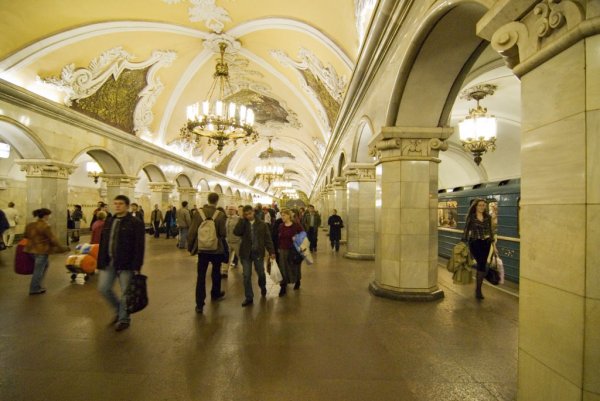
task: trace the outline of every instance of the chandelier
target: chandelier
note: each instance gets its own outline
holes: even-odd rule
[[[238,105],[233,102],[226,103],[224,99],[233,94],[229,80],[228,66],[224,59],[225,51],[228,45],[222,41],[219,45],[220,51],[220,59],[216,65],[216,70],[213,76],[214,79],[205,101],[187,106],[187,122],[181,129],[181,137],[184,143],[191,144],[198,146],[201,138],[208,138],[208,145],[215,144],[220,154],[226,144],[231,140],[235,146],[238,140],[242,140],[245,144],[257,140],[258,134],[253,127],[254,123],[254,111],[244,105]]]
[[[273,152],[271,145],[272,138],[268,138],[269,146],[267,150],[267,163],[256,167],[255,170],[256,175],[266,181],[271,185],[274,180],[282,178],[284,174],[284,167],[276,165],[271,161],[271,157]]]
[[[476,100],[477,103],[476,108],[469,110],[469,114],[464,120],[459,123],[459,130],[460,140],[464,148],[474,156],[474,160],[477,165],[481,164],[483,154],[489,151],[494,151],[496,147],[497,123],[495,117],[487,114],[487,108],[481,106],[479,101],[489,95],[493,95],[498,86],[495,85],[485,84],[466,89],[462,94],[460,98],[470,100]]]
[[[86,163],[86,170],[88,174],[88,177],[93,178],[95,184],[97,184],[100,177],[103,172],[102,168],[101,168],[97,162],[93,161]]]
[[[298,199],[299,197],[297,191],[294,189],[293,189],[290,188],[282,190],[282,192],[283,196],[289,199]]]
[[[284,178],[282,179],[276,180],[272,182],[271,187],[271,188],[276,189],[283,189],[290,188],[292,187],[292,183],[288,181]]]

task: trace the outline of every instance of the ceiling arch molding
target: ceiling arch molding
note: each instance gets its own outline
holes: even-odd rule
[[[321,31],[309,24],[294,19],[286,18],[270,17],[244,22],[226,32],[237,38],[255,32],[268,29],[271,30],[275,29],[296,31],[307,34],[318,40],[328,48],[333,53],[352,71],[354,64],[345,52],[330,38]]]
[[[27,66],[46,55],[71,44],[87,39],[95,37],[114,33],[133,32],[150,32],[173,33],[198,38],[205,39],[210,35],[202,31],[174,24],[157,22],[124,20],[118,21],[98,23],[87,25],[58,33],[36,42],[16,52],[0,62],[0,71],[3,74],[12,70],[17,70]]]
[[[203,192],[207,192],[210,191],[210,187],[207,180],[203,178],[201,178],[196,186],[196,188]]]
[[[344,152],[341,152],[340,156],[339,157],[337,168],[337,176],[340,177],[344,177],[343,168],[346,164],[346,156]]]
[[[27,126],[9,117],[0,114],[0,137],[14,149],[22,159],[51,159],[49,152],[45,148],[42,142],[36,134]]]

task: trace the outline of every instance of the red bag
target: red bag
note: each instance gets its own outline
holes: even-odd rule
[[[28,243],[28,239],[22,239],[18,244],[16,248],[15,257],[15,263],[14,270],[15,268],[15,273],[23,275],[29,275],[33,274],[35,261],[33,254],[30,254],[23,251]]]

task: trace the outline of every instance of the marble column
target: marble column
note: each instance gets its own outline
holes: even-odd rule
[[[116,196],[120,195],[124,195],[130,198],[132,202],[134,198],[134,193],[135,185],[139,177],[134,177],[125,175],[117,174],[101,174],[102,179],[106,185],[107,193],[107,203],[110,211],[112,209],[112,202]]]
[[[376,227],[376,271],[375,280],[370,284],[370,289],[375,295],[402,300],[428,301],[443,298],[443,291],[439,289],[437,282],[438,262],[437,225],[437,203],[439,151],[448,148],[445,140],[452,132],[452,128],[385,127],[370,143],[371,149],[377,158],[376,167],[376,219],[380,220]]]
[[[68,186],[68,179],[71,173],[76,169],[77,165],[53,160],[39,160],[26,159],[15,161],[26,174],[27,197],[26,202],[26,224],[36,220],[32,215],[33,211],[40,208],[49,208],[52,212],[49,222],[53,232],[62,244],[67,244],[67,222]]]
[[[347,228],[347,251],[344,256],[351,259],[356,259],[371,260],[375,259],[375,198],[376,194],[375,190],[376,186],[375,179],[375,165],[366,163],[349,163],[345,169],[345,174],[347,182],[347,216],[344,221]]]
[[[521,161],[522,165],[520,222],[521,227],[519,323],[518,401],[552,400],[571,401],[600,400],[600,114],[600,7],[597,1],[564,1],[525,1],[497,4],[478,23],[478,34],[490,41],[521,81],[522,117]]]
[[[208,204],[208,195],[212,192],[208,191],[200,191],[197,196],[197,204],[198,208],[201,208],[203,205]]]
[[[331,196],[330,185],[326,186],[322,193],[323,201],[323,206],[322,210],[318,210],[321,215],[321,227],[325,229],[327,229],[328,228],[327,223],[327,217],[329,216],[330,210],[330,194]]]
[[[194,204],[196,204],[196,195],[197,191],[195,188],[191,187],[178,187],[178,191],[180,196],[180,203],[184,201],[187,201],[189,205],[190,209],[191,209]]]
[[[175,184],[167,182],[150,182],[149,185],[151,191],[151,195],[152,207],[156,204],[158,204],[160,209],[164,212],[172,202],[170,197],[175,187]]]
[[[333,188],[334,194],[334,207],[344,222],[346,222],[347,216],[347,185],[346,178],[339,177],[334,180]],[[344,228],[342,228],[341,233],[341,243],[347,243],[347,226],[348,225],[344,224]],[[330,214],[334,213],[331,209]]]

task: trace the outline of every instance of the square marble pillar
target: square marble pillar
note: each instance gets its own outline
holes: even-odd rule
[[[197,204],[198,208],[201,208],[203,205],[208,204],[208,195],[212,192],[208,191],[200,191],[197,196]]]
[[[349,163],[345,170],[347,182],[347,215],[344,221],[347,228],[347,252],[343,255],[348,258],[355,259],[373,260],[375,257],[375,201],[376,195],[375,168],[373,164],[360,163]]]
[[[106,186],[107,193],[106,197],[108,206],[110,212],[112,209],[112,203],[115,197],[119,195],[124,195],[128,197],[133,203],[134,195],[135,185],[138,179],[137,177],[133,177],[125,175],[109,174],[102,174],[101,176]]]
[[[444,141],[452,132],[450,128],[387,127],[369,143],[377,156],[376,169],[376,205],[379,222],[376,235],[376,277],[370,288],[375,295],[389,297],[394,299],[424,301],[442,298],[444,293],[438,288],[437,277],[437,193],[439,160],[437,156],[440,149],[444,150],[448,147]]]
[[[151,192],[152,205],[158,204],[160,209],[164,212],[172,202],[171,195],[176,185],[166,182],[150,182],[149,185]]]
[[[586,20],[586,10],[593,17],[599,9],[596,2],[542,2],[530,0],[512,4],[498,2],[478,24],[479,35],[487,35],[494,48],[502,54],[521,80],[522,102],[522,129],[521,232],[518,400],[558,400],[565,401],[600,400],[600,246],[600,118],[600,37],[595,19]],[[553,16],[548,24],[547,15]]]
[[[187,201],[190,206],[190,209],[196,202],[196,195],[197,191],[195,188],[187,187],[179,187],[178,190],[180,198],[180,202]]]
[[[67,244],[67,228],[68,178],[77,166],[72,164],[51,160],[18,160],[17,163],[26,174],[27,197],[25,214],[27,218],[25,223],[29,223],[36,220],[32,215],[33,211],[40,208],[46,208],[52,211],[49,224],[53,232],[62,244]]]

